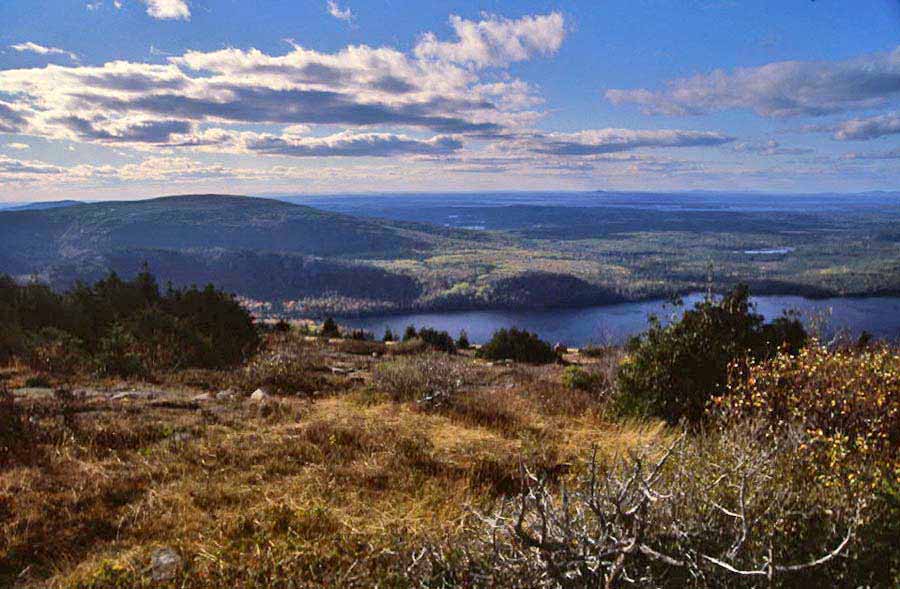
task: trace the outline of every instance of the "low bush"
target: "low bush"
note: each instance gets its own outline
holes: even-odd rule
[[[266,351],[257,355],[243,368],[235,373],[230,382],[231,386],[245,393],[251,393],[259,387],[272,394],[310,396],[320,391],[329,384],[322,371],[323,367],[309,350],[302,346],[288,350]]]
[[[456,344],[457,348],[463,350],[470,349],[471,346],[467,332],[465,330],[461,330],[457,339]]]
[[[606,376],[601,372],[593,370],[588,370],[579,366],[572,365],[565,368],[562,375],[562,382],[564,386],[570,389],[579,390],[594,393],[602,392],[607,386]]]
[[[770,358],[781,349],[793,355],[806,343],[806,333],[798,318],[787,316],[766,325],[750,301],[748,287],[740,286],[719,300],[711,297],[698,303],[678,320],[665,326],[654,316],[646,333],[631,340],[627,347],[628,355],[618,371],[618,409],[624,413],[656,416],[675,424],[683,419],[695,425],[704,418],[710,399],[722,393],[727,381],[730,367],[739,360]]]
[[[549,344],[541,340],[533,333],[513,327],[509,329],[501,329],[495,332],[490,341],[479,350],[481,357],[491,360],[511,360],[524,363],[539,364],[551,363],[557,360],[557,356]]]
[[[53,374],[64,374],[93,369],[105,376],[136,376],[159,370],[187,368],[227,368],[243,361],[258,348],[259,337],[251,315],[231,296],[212,287],[181,289],[170,287],[161,293],[154,277],[145,270],[128,282],[113,274],[91,285],[79,284],[61,295],[38,283],[21,286],[8,278],[0,277],[0,318],[4,325],[4,335],[0,337],[0,361],[16,353],[34,369]]]
[[[437,351],[449,353],[454,353],[456,349],[455,343],[447,331],[441,331],[431,328],[423,328],[419,330],[417,338],[424,342],[431,348]]]
[[[615,354],[619,348],[611,345],[605,345],[589,344],[579,350],[579,354],[586,357],[595,358],[602,358],[611,354]]]
[[[329,316],[324,321],[319,333],[322,337],[329,338],[337,338],[341,336],[340,330],[334,318]]]
[[[25,387],[30,388],[50,388],[52,384],[48,377],[41,374],[28,377],[25,381]]]
[[[371,354],[382,355],[386,350],[386,345],[382,342],[378,342],[369,340],[353,339],[343,340],[337,344],[336,349],[345,353],[360,355],[373,355]]]
[[[5,466],[8,459],[11,459],[20,448],[27,447],[30,443],[32,426],[25,412],[16,402],[14,396],[4,388],[0,388],[0,467]]]
[[[407,356],[425,353],[430,350],[429,346],[423,341],[415,337],[414,339],[401,341],[387,348],[388,353],[392,356]]]
[[[799,424],[810,438],[802,451],[825,482],[844,484],[863,484],[874,489],[886,480],[900,480],[900,351],[887,346],[830,351],[815,343],[794,356],[784,352],[767,361],[752,362],[746,372],[734,375],[726,394],[716,400],[717,411],[732,419],[743,419],[749,416],[765,418],[774,429],[789,424]]]
[[[817,486],[796,455],[804,440],[802,432],[781,429],[778,436],[768,436],[759,424],[747,423],[729,430],[676,440],[666,451],[653,444],[608,464],[596,457],[578,468],[574,479],[561,486],[534,471],[526,471],[520,496],[506,500],[496,511],[474,514],[452,550],[442,546],[426,552],[424,577],[440,574],[446,586],[469,586],[487,578],[491,586],[542,587],[617,587],[632,579],[644,587],[745,587],[760,581],[779,587],[838,586],[895,586],[889,569],[860,567],[875,557],[891,561],[894,550],[888,542],[874,546],[856,535],[872,512],[866,512],[866,500],[851,493]]]
[[[68,375],[80,372],[90,367],[90,358],[79,339],[64,331],[51,327],[46,327],[31,335],[22,358],[30,368],[39,372],[56,375]]]
[[[471,372],[467,366],[443,354],[431,353],[417,356],[399,358],[390,362],[379,364],[373,371],[373,382],[378,390],[389,395],[396,402],[414,401],[421,406],[428,408],[436,408],[447,404],[466,384],[470,378]]]
[[[138,349],[138,341],[130,331],[117,324],[112,326],[108,334],[100,340],[97,352],[94,355],[94,362],[97,373],[102,376],[127,378],[146,375],[147,371],[143,362],[143,358]]]

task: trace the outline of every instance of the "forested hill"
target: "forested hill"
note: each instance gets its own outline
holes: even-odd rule
[[[85,204],[53,209],[0,212],[0,246],[21,261],[31,258],[40,263],[53,263],[62,258],[85,253],[102,253],[133,248],[178,249],[211,248],[301,253],[315,255],[393,255],[423,246],[422,235],[417,235],[412,225],[354,217],[271,200],[238,196],[193,195],[158,198],[144,201]]]
[[[900,293],[900,236],[897,229],[900,207],[894,200],[863,199],[858,205],[830,209],[808,202],[791,210],[729,208],[731,201],[722,200],[715,210],[674,199],[675,208],[645,207],[640,199],[627,206],[473,206],[469,203],[435,209],[435,199],[406,200],[407,213],[373,217],[393,205],[383,197],[371,198],[368,207],[349,213],[254,197],[191,194],[140,201],[79,204],[48,209],[0,211],[0,271],[23,281],[34,277],[62,290],[77,280],[93,281],[113,270],[127,278],[135,275],[146,262],[161,282],[182,286],[211,282],[229,291],[291,313],[338,314],[388,311],[583,306],[706,290],[710,283],[720,292],[744,281],[758,294],[855,295]],[[433,208],[415,216],[407,211],[428,206]]]
[[[93,280],[112,270],[128,275],[135,273],[145,261],[160,278],[180,285],[211,281],[244,296],[266,300],[276,300],[335,296],[374,299],[407,305],[422,293],[416,279],[378,268],[376,262],[423,256],[452,240],[477,241],[489,236],[427,225],[355,217],[272,200],[238,196],[192,195],[167,197],[141,201],[96,203],[41,210],[0,211],[0,271],[20,278],[34,276],[62,289],[78,279]]]

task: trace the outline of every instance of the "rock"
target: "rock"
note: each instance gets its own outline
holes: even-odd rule
[[[262,389],[258,389],[250,395],[250,402],[264,402],[269,399],[270,395]]]
[[[156,550],[152,555],[150,569],[151,579],[155,582],[163,582],[171,580],[175,577],[182,565],[182,559],[176,551],[167,547]]]
[[[212,406],[208,407],[205,407],[201,410],[204,416],[211,418],[219,419],[224,417],[228,411],[225,407],[219,406]]]
[[[144,399],[153,399],[157,397],[157,393],[150,391],[126,391],[115,394],[109,398],[113,401]]]
[[[193,439],[193,437],[190,433],[186,432],[178,432],[174,434],[168,439],[173,443],[176,444],[183,444]]]
[[[213,400],[213,396],[209,393],[205,393],[194,396],[190,400],[191,402],[198,403],[208,402]]]
[[[216,394],[216,400],[221,401],[227,401],[234,400],[237,396],[235,392],[231,389],[226,389]]]
[[[562,355],[568,353],[568,347],[561,343],[562,342],[557,342],[553,348],[553,352],[558,355]]]

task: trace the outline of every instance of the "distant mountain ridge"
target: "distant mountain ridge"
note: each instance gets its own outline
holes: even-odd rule
[[[812,296],[900,294],[900,199],[876,196],[847,199],[825,197],[786,203],[777,198],[651,195],[599,197],[568,192],[548,201],[533,193],[508,196],[398,196],[307,199],[312,206],[256,197],[225,195],[182,195],[145,200],[70,204],[63,206],[0,210],[0,271],[22,280],[38,279],[59,288],[100,278],[111,270],[129,278],[146,263],[161,282],[184,286],[210,282],[251,300],[256,310],[316,315],[499,308],[516,309],[594,305],[704,291],[712,285],[720,291],[746,281],[755,294],[796,294]]]
[[[428,255],[450,240],[477,241],[486,236],[420,224],[355,217],[267,199],[226,195],[184,195],[137,201],[104,202],[60,207],[0,211],[0,271],[21,277],[34,276],[62,289],[79,280],[94,280],[113,270],[125,275],[135,274],[145,261],[160,278],[181,285],[210,282],[242,295],[266,301],[337,297],[346,299],[388,302],[390,306],[410,306],[422,293],[422,285],[412,276],[379,267],[377,262]]]
[[[81,201],[71,200],[63,200],[59,201],[50,201],[27,203],[0,203],[0,211],[5,210],[40,210],[66,207],[81,204],[85,204]]]

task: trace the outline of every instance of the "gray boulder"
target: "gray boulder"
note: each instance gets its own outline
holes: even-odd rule
[[[171,580],[175,577],[182,565],[182,559],[176,551],[168,547],[164,547],[156,550],[151,557],[150,573],[151,579],[155,582],[163,582]]]

